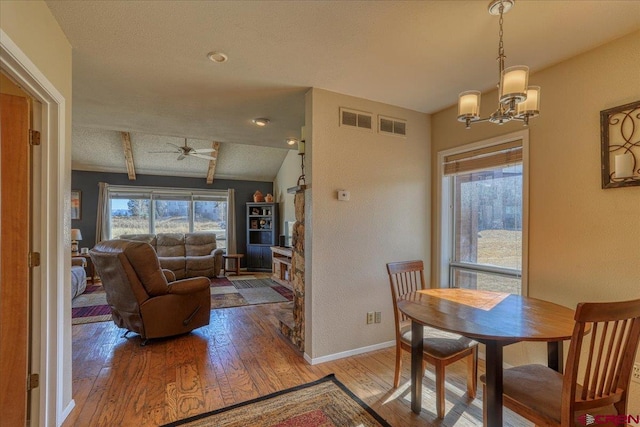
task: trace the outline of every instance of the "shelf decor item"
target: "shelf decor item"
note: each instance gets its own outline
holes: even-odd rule
[[[257,190],[253,195],[253,200],[255,203],[264,202],[265,200],[263,195],[260,190]]]
[[[640,131],[640,100],[606,110],[600,111],[601,137],[601,160],[602,188],[605,189],[640,185]]]
[[[273,201],[273,195],[269,193],[265,196],[265,202],[270,203],[274,202]]]

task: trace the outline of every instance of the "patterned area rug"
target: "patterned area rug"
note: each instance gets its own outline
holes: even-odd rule
[[[392,427],[387,422],[350,391],[331,374],[317,381],[275,393],[235,405],[168,424],[163,427],[183,426],[196,427],[214,426],[237,427],[337,427],[347,426],[378,427]]]
[[[275,303],[291,301],[293,297],[292,291],[268,278],[258,278],[248,275],[240,276],[224,277],[211,279],[211,303],[212,309],[217,309],[267,303]],[[87,286],[85,292],[72,300],[72,324],[80,324],[107,321],[111,321],[111,311],[106,302],[106,296],[101,283]]]

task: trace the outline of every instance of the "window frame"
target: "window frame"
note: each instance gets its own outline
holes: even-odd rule
[[[454,187],[452,178],[444,176],[444,157],[472,150],[476,150],[517,140],[522,140],[522,250],[521,295],[528,296],[528,246],[529,224],[529,130],[527,129],[500,136],[471,143],[437,152],[436,204],[437,202],[435,231],[434,236],[436,240],[434,271],[435,282],[434,286],[444,288],[451,286],[452,269],[457,266],[466,270],[473,269],[483,273],[501,274],[501,267],[474,268],[475,264],[453,262],[453,257],[454,209]]]
[[[202,190],[183,188],[128,186],[114,185],[107,188],[107,193],[105,196],[109,214],[107,219],[107,225],[108,235],[111,236],[112,232],[112,199],[124,199],[128,197],[135,199],[149,199],[149,234],[155,234],[155,205],[157,201],[165,201],[169,200],[186,201],[190,203],[188,219],[189,223],[189,233],[192,233],[195,225],[195,203],[205,201],[220,201],[224,200],[227,205],[227,212],[224,216],[228,216],[228,204],[229,202],[228,191],[224,190]],[[228,247],[228,231],[225,227],[225,239],[219,239],[225,241],[225,247]],[[228,226],[228,218],[225,218],[225,226]]]

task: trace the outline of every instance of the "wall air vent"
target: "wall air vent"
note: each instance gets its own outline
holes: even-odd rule
[[[402,137],[406,137],[406,120],[387,117],[379,115],[378,118],[378,129],[379,133],[384,134],[398,136]]]
[[[372,114],[370,113],[344,108],[340,108],[340,126],[346,126],[355,127],[363,130],[372,131]]]

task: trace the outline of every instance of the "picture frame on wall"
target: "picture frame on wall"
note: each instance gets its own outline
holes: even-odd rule
[[[81,220],[81,190],[71,190],[71,220]]]
[[[636,130],[640,125],[640,100],[631,103],[600,111],[601,121],[601,163],[602,189],[636,186],[640,186],[640,139]]]

